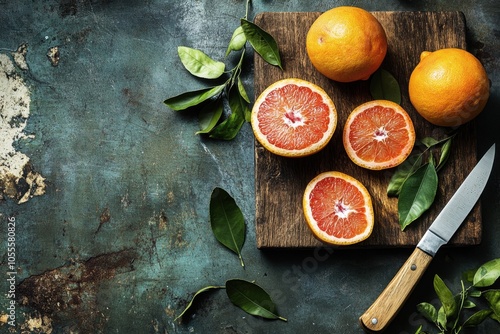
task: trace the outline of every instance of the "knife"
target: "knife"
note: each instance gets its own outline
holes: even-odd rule
[[[366,332],[381,332],[389,325],[411,293],[440,247],[448,242],[460,226],[474,206],[485,187],[493,166],[495,151],[494,143],[477,164],[436,218],[417,245],[415,249],[408,259],[376,300],[359,319],[361,325]]]

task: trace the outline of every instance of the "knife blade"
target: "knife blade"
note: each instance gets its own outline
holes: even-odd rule
[[[476,165],[445,206],[425,233],[408,259],[375,301],[359,319],[361,325],[366,332],[381,332],[389,325],[411,293],[440,247],[446,244],[451,238],[461,225],[479,198],[486,185],[493,166],[495,151],[495,144],[493,144]]]

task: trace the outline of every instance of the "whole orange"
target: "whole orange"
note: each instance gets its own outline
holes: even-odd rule
[[[369,12],[361,8],[348,6],[342,6],[328,10],[320,15],[309,28],[306,39],[306,49],[309,58],[314,67],[321,73],[330,79],[341,82],[349,82],[368,79],[380,66],[385,57],[387,50],[387,39],[384,29],[377,19]]]
[[[489,80],[483,66],[475,56],[465,50],[456,48],[446,48],[431,52],[425,51],[421,54],[419,63],[412,72],[409,81],[409,96],[411,102],[419,114],[434,125],[452,127],[461,125],[475,118],[484,108],[489,97]]]

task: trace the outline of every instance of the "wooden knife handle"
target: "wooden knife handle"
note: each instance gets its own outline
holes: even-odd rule
[[[361,325],[366,332],[381,332],[389,325],[411,293],[432,260],[432,257],[418,248],[416,248],[411,255],[387,286],[376,300],[359,319]]]

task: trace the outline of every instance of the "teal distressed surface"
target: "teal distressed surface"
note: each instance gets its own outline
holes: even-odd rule
[[[215,58],[223,59],[229,39],[245,10],[245,1],[52,0],[46,1],[0,1],[0,53],[9,54],[25,42],[29,46],[26,59],[29,69],[17,71],[31,89],[31,107],[26,132],[35,138],[18,141],[16,148],[30,157],[33,168],[46,178],[47,192],[21,205],[10,199],[0,200],[1,246],[0,278],[8,273],[7,226],[9,216],[16,219],[16,293],[28,295],[28,306],[17,305],[16,330],[1,324],[0,332],[41,332],[40,327],[29,330],[29,320],[45,318],[43,327],[56,333],[359,333],[358,317],[367,309],[410,253],[408,249],[329,251],[325,249],[282,251],[260,251],[255,248],[253,162],[253,135],[248,123],[233,142],[212,141],[193,134],[199,129],[196,114],[171,112],[162,102],[166,98],[205,86],[206,81],[194,79],[183,69],[177,56],[177,45],[199,48]],[[352,4],[371,10],[462,10],[465,14],[469,31],[469,47],[484,63],[492,82],[491,97],[485,112],[479,117],[479,151],[484,152],[492,142],[499,142],[498,123],[500,72],[499,7],[495,0],[483,1],[389,2],[357,1],[253,1],[250,15],[265,11],[322,11],[337,5]],[[424,320],[416,314],[416,303],[433,300],[432,278],[436,273],[458,289],[460,273],[500,255],[499,175],[497,166],[483,197],[483,242],[479,247],[442,249],[388,333],[413,333]],[[287,322],[261,320],[245,313],[231,304],[222,290],[202,297],[182,323],[173,321],[196,290],[208,285],[219,285],[231,278],[253,279],[271,294]],[[210,229],[208,208],[211,191],[221,186],[235,198],[247,221],[247,239],[242,253],[247,269],[242,269],[236,256],[217,243]],[[9,283],[4,278],[0,282],[0,314],[7,312]],[[252,56],[248,55],[244,82],[253,97]],[[61,55],[57,66],[52,65],[45,54],[56,45]],[[491,333],[499,329],[491,320],[475,333]]]

